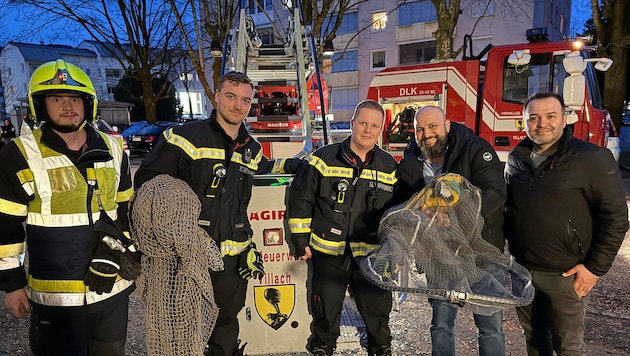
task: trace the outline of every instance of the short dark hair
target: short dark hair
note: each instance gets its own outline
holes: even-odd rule
[[[254,90],[254,85],[247,75],[240,72],[232,71],[222,75],[219,79],[218,84],[218,90],[222,89],[223,85],[226,81],[234,85],[243,84],[249,84]]]
[[[356,106],[353,114],[351,120],[354,120],[356,116],[359,112],[362,109],[367,108],[372,109],[378,111],[380,111],[383,116],[383,120],[385,117],[385,112],[383,108],[380,104],[373,100],[368,99],[360,102]]]
[[[534,100],[550,98],[554,98],[560,102],[562,110],[562,115],[566,114],[564,99],[563,101],[563,97],[558,94],[550,92],[540,92],[532,95],[526,100],[523,106],[523,112],[524,114],[526,110],[529,103]]]

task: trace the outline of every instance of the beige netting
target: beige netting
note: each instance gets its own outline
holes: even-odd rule
[[[206,343],[215,324],[218,312],[214,299],[209,270],[218,271],[223,269],[223,263],[218,248],[205,231],[197,225],[201,205],[196,195],[184,181],[165,175],[159,175],[141,186],[136,192],[131,202],[130,221],[130,230],[139,250],[143,253],[142,262],[142,274],[139,280],[139,286],[146,301],[146,339],[148,355],[202,355]]]
[[[533,298],[534,292],[529,272],[508,255],[500,253],[498,249],[480,237],[484,222],[481,212],[481,191],[462,176],[454,174],[445,174],[437,178],[405,203],[389,210],[381,220],[379,228],[381,247],[362,260],[361,267],[367,278],[380,287],[388,290],[426,294],[430,297],[451,301],[453,306],[464,306],[477,314],[490,315],[504,307],[528,305]]]

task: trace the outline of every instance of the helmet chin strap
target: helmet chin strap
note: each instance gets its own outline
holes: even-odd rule
[[[85,126],[88,120],[84,119],[77,129],[76,128],[62,127],[58,125],[51,120],[46,120],[46,125],[50,128],[56,131],[63,133],[69,133],[81,131]]]

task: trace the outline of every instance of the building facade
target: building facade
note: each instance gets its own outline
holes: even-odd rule
[[[359,2],[343,15],[342,26],[337,30],[334,44],[336,52],[326,67],[328,61],[324,59],[324,76],[330,88],[330,105],[336,121],[349,121],[356,103],[366,98],[368,88],[375,75],[383,68],[426,63],[435,58],[436,42],[433,33],[437,28],[437,15],[434,5],[428,0],[382,0]],[[453,40],[453,51],[463,45],[465,35],[469,34],[472,39],[472,53],[477,54],[489,44],[500,45],[526,42],[525,31],[531,28],[546,27],[551,41],[561,40],[569,35],[571,0],[534,0],[508,1],[485,0],[462,0],[460,13]],[[256,24],[258,33],[265,44],[279,41],[278,31],[285,28],[289,13],[281,0],[243,0],[243,5]],[[270,17],[275,25],[269,22]]]
[[[124,75],[124,69],[119,60],[114,55],[116,49],[111,45],[108,49],[104,44],[90,40],[84,40],[76,47],[52,44],[35,44],[15,42],[9,42],[0,53],[0,68],[2,87],[4,95],[4,111],[7,116],[11,115],[14,125],[19,126],[21,118],[28,113],[28,106],[26,102],[30,77],[34,70],[43,63],[61,59],[78,66],[90,76],[96,91],[99,101],[114,101],[113,89]],[[207,100],[200,82],[194,71],[185,70],[185,66],[180,64],[173,67],[175,72],[169,75],[169,80],[174,83],[177,92],[177,96],[183,108],[183,116],[188,117],[192,114],[196,118],[202,118],[207,116],[206,104]]]

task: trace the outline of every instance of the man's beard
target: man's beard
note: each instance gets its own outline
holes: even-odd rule
[[[59,125],[52,120],[46,120],[46,125],[50,128],[58,132],[65,133],[69,133],[81,130],[85,122],[85,120],[84,119],[81,123],[68,125]]]
[[[446,148],[447,144],[447,136],[436,136],[436,141],[434,145],[429,147],[422,144],[422,141],[420,147],[421,151],[426,158],[433,159],[437,157],[442,156]]]

